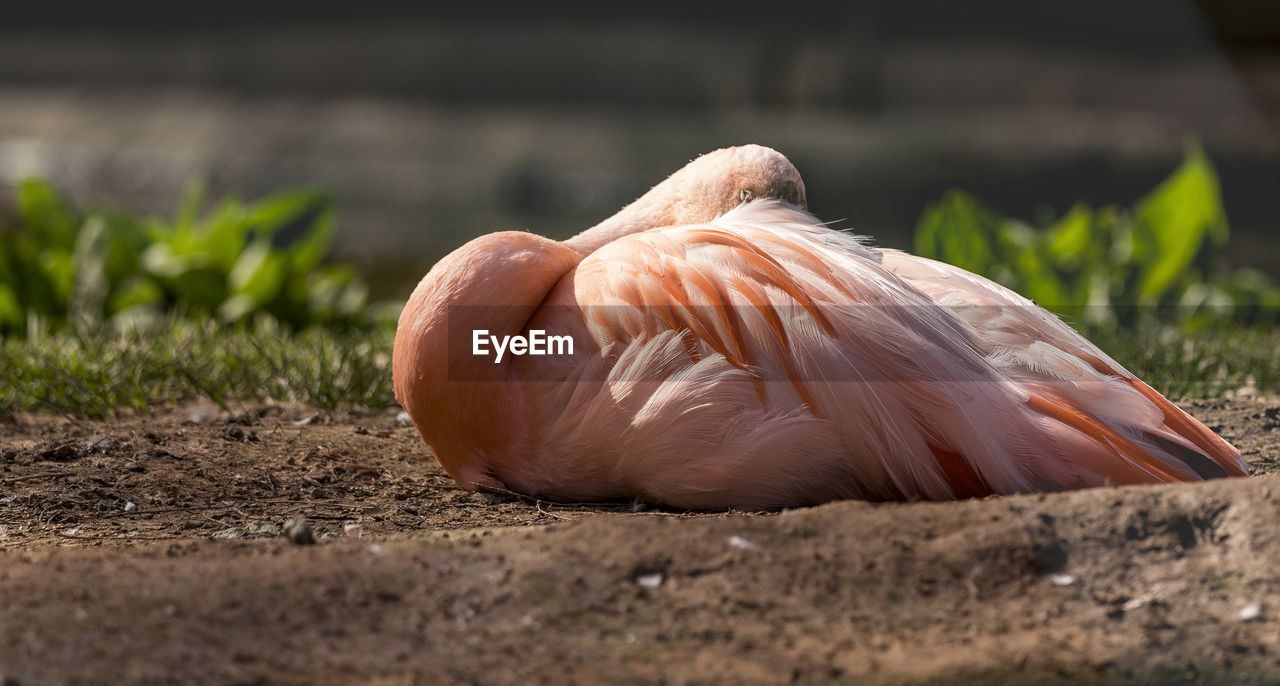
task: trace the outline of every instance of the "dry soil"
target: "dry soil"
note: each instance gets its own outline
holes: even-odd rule
[[[1243,451],[1257,477],[1188,485],[1114,488],[947,503],[872,504],[849,501],[784,512],[693,514],[655,510],[634,502],[572,507],[465,492],[453,485],[396,413],[323,412],[297,405],[235,408],[188,406],[94,422],[47,416],[19,416],[0,423],[0,684],[214,683],[245,684],[624,683],[848,683],[875,684],[1280,683],[1280,481],[1280,399],[1239,398],[1183,404]],[[279,534],[287,519],[307,519],[318,542],[303,546]]]

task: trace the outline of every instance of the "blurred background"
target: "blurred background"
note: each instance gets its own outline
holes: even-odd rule
[[[1069,3],[866,2],[836,10],[730,5],[652,15],[509,14],[494,20],[461,8],[436,13],[312,6],[305,14],[214,3],[173,15],[121,15],[107,5],[69,17],[57,6],[31,3],[8,14],[0,32],[0,214],[14,212],[15,187],[28,175],[42,175],[77,203],[173,217],[191,180],[203,177],[213,198],[230,193],[250,200],[288,187],[314,187],[332,194],[339,214],[332,257],[356,265],[376,298],[404,298],[432,262],[473,236],[501,229],[525,229],[562,239],[609,215],[695,156],[719,147],[750,142],[772,146],[792,158],[807,182],[812,212],[891,247],[909,247],[922,210],[950,189],[968,190],[1002,214],[1032,220],[1064,214],[1076,200],[1128,206],[1177,168],[1189,141],[1199,141],[1216,167],[1232,232],[1225,257],[1233,264],[1280,274],[1274,206],[1280,189],[1280,4],[1261,1],[1080,1]]]

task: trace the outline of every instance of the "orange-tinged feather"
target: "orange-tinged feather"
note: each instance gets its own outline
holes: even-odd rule
[[[1125,373],[1119,372],[1094,355],[1082,353],[1077,355],[1095,370],[1101,373],[1122,378],[1160,410],[1166,426],[1193,444],[1205,459],[1211,460],[1229,476],[1246,476],[1247,472],[1242,467],[1238,451],[1232,447],[1202,424],[1191,418],[1145,383]],[[1192,469],[1196,468],[1196,464],[1191,464]],[[1210,475],[1200,474],[1206,478]]]
[[[747,265],[755,267],[763,276],[762,280],[783,290],[805,308],[831,337],[835,336],[834,328],[809,294],[799,287],[778,262],[759,247],[730,234],[710,229],[690,229],[688,233],[709,243],[721,245],[739,250],[741,256],[747,260]]]
[[[929,441],[928,446],[931,453],[946,476],[947,481],[956,497],[961,498],[984,497],[995,493],[991,486],[976,472],[966,458],[959,453],[939,446]]]
[[[1167,426],[1199,448],[1203,454],[1217,464],[1230,476],[1246,476],[1247,474],[1241,463],[1239,452],[1199,422],[1191,418],[1145,383],[1137,379],[1131,379],[1129,383],[1160,409]]]
[[[1141,467],[1166,482],[1187,482],[1195,478],[1174,469],[1134,443],[1087,414],[1067,404],[1032,394],[1027,402],[1031,409],[1043,415],[1054,419],[1084,434],[1100,444],[1116,451],[1130,462]],[[1139,483],[1148,480],[1135,477],[1124,461],[1116,460],[1110,466],[1116,483]]]

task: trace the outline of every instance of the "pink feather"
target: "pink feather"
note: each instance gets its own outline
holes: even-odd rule
[[[812,504],[842,498],[935,500],[1118,484],[1188,481],[1248,473],[1238,451],[1163,398],[1043,308],[978,275],[898,251],[872,249],[856,238],[829,228],[802,209],[805,187],[789,161],[768,148],[749,146],[713,152],[692,163],[611,219],[564,243],[513,231],[478,238],[442,260],[419,284],[402,314],[394,351],[395,393],[439,461],[464,488],[486,483],[553,500],[632,498],[687,509],[748,509]],[[464,348],[475,330],[521,334],[537,330],[573,338],[573,355],[510,355],[499,364]]]

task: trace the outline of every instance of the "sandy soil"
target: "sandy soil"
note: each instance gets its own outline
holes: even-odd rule
[[[0,423],[0,684],[195,683],[273,684],[584,683],[1275,683],[1280,681],[1280,483],[1271,476],[1280,464],[1280,398],[1190,402],[1186,407],[1242,449],[1258,477],[1180,486],[1118,488],[950,503],[872,504],[849,502],[777,513],[688,514],[659,511],[628,503],[578,507],[501,499],[456,489],[393,411],[372,415],[294,407],[254,407],[225,412],[197,405],[100,422],[23,416]],[[318,545],[299,545],[279,535],[282,523],[303,517],[314,526]]]

